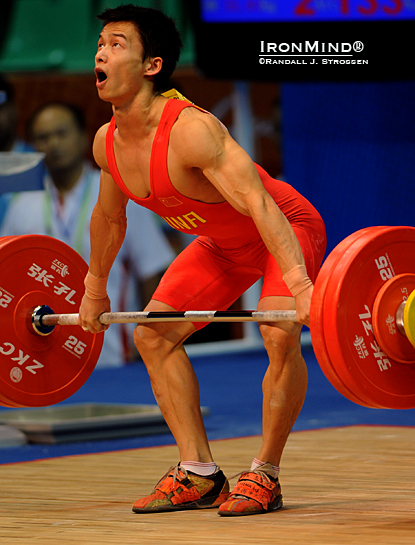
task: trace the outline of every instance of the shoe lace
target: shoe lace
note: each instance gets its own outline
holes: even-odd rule
[[[180,473],[184,474],[184,478],[186,478],[188,477],[188,473],[186,469],[182,468],[179,467],[179,465],[175,465],[177,466],[174,466],[173,480],[173,490],[175,489],[175,485],[176,479],[179,475],[180,478],[179,472]]]
[[[239,478],[240,476],[251,473],[256,473],[257,475],[259,472],[261,476],[265,481],[270,482],[274,482],[278,479],[272,479],[265,471],[261,470],[261,467],[259,467],[254,470],[245,470],[235,474],[228,478],[229,481],[237,477]]]
[[[172,486],[173,490],[175,489],[175,485],[177,477],[178,478],[180,478],[180,473],[184,475],[184,479],[188,477],[187,469],[181,468],[178,463],[176,466],[171,466],[168,470],[160,479],[157,483],[155,487],[155,488],[164,480],[169,476],[172,471],[173,471],[173,482]]]
[[[244,471],[239,472],[229,477],[228,476],[228,481],[232,480],[238,477],[238,478],[244,474],[251,472],[249,471],[244,470]]]

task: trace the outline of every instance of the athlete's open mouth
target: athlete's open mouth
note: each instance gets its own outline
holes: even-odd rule
[[[100,82],[100,83],[106,80],[107,78],[107,76],[105,72],[99,69],[96,69],[95,71],[98,82]]]

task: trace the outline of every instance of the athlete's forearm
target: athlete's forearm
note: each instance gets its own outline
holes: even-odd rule
[[[252,199],[250,206],[250,213],[267,248],[277,261],[283,274],[287,274],[286,273],[299,265],[304,265],[304,259],[300,245],[296,236],[290,224],[287,219],[269,195],[265,194],[257,198]]]
[[[127,222],[125,208],[117,217],[113,218],[106,215],[98,201],[94,208],[91,218],[90,229],[91,250],[89,268],[89,272],[96,277],[101,278],[105,278],[108,276],[114,261],[120,249],[125,237]]]
[[[301,323],[309,326],[309,317],[313,285],[307,274],[302,250],[294,231],[286,218],[269,195],[265,194],[253,199],[254,203],[250,208],[252,217],[255,222],[263,240],[269,250],[276,260],[281,269],[286,284],[295,299],[296,304],[297,320]]]

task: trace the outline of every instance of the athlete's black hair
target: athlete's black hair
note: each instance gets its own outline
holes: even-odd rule
[[[179,33],[173,20],[160,11],[155,9],[142,7],[131,4],[127,4],[112,8],[105,9],[98,17],[102,22],[104,26],[110,23],[121,22],[129,22],[133,23],[140,37],[143,48],[143,61],[148,58],[161,57],[163,61],[161,71],[154,76],[154,91],[162,91],[167,89],[170,78],[176,66],[183,44]]]

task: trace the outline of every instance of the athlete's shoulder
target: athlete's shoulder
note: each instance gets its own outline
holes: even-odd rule
[[[98,129],[95,136],[93,144],[93,155],[96,162],[99,167],[105,171],[109,171],[107,158],[106,151],[106,137],[108,129],[109,129],[110,123],[106,123]]]
[[[208,112],[189,107],[184,109],[180,114],[175,124],[173,125],[170,136],[170,149],[176,152],[182,159],[183,164],[188,167],[194,167],[203,168],[222,153],[230,137],[227,130],[218,119]]]
[[[206,129],[209,125],[213,127],[220,127],[222,131],[227,131],[226,127],[212,114],[208,111],[194,103],[175,89],[171,89],[161,94],[162,96],[168,99],[172,99],[180,103],[184,103],[184,108],[180,111],[176,122],[183,131],[185,126],[190,130],[201,130]]]

